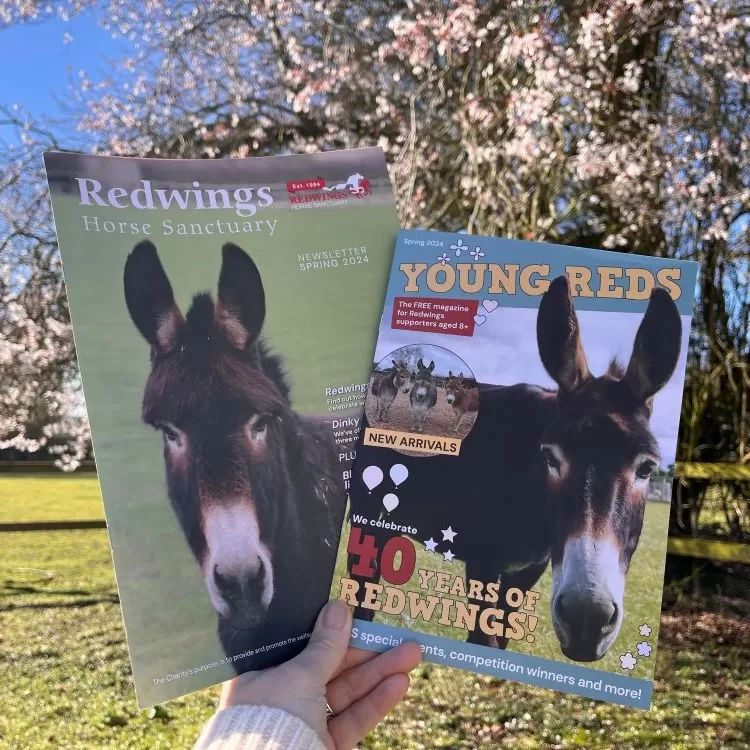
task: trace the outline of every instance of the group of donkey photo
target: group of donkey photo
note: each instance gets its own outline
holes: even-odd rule
[[[641,532],[649,475],[659,464],[659,446],[648,424],[654,397],[673,376],[680,352],[681,320],[668,293],[655,289],[639,328],[630,361],[597,377],[588,370],[567,280],[561,276],[543,297],[538,311],[537,352],[557,389],[524,384],[482,385],[449,366],[462,360],[441,347],[420,346],[398,349],[376,368],[365,407],[369,424],[465,438],[471,429],[470,442],[458,457],[437,456],[413,462],[411,484],[425,492],[425,503],[415,496],[409,512],[428,514],[429,519],[409,518],[414,526],[451,523],[462,531],[453,550],[470,577],[525,589],[534,584],[551,561],[554,574],[552,616],[562,651],[574,660],[598,660],[610,647],[622,623],[625,577]],[[328,596],[346,501],[341,465],[329,419],[300,414],[294,408],[282,357],[261,336],[268,306],[260,271],[248,254],[232,243],[216,251],[219,294],[196,293],[185,316],[179,308],[155,245],[145,240],[132,250],[123,269],[124,301],[133,324],[147,342],[150,360],[139,418],[162,433],[166,486],[155,491],[168,499],[204,579],[205,595],[216,612],[221,646],[231,658],[260,648],[261,653],[231,661],[239,673],[288,658],[304,646],[304,640],[266,651],[263,647],[308,630]],[[385,462],[402,458],[387,449],[377,449]],[[356,492],[351,494],[351,511],[358,512]],[[473,476],[472,489],[460,477]],[[499,638],[485,645],[504,646]]]
[[[479,390],[472,374],[465,377],[462,368],[466,366],[450,351],[434,346],[406,346],[393,352],[374,368],[366,403],[366,414],[370,425],[423,434],[466,437],[476,418],[479,406]],[[446,373],[436,372],[436,359],[448,369]],[[450,369],[452,359],[458,372]]]

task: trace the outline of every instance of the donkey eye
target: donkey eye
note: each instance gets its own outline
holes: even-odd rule
[[[155,425],[162,433],[166,442],[175,446],[182,446],[182,439],[179,430],[170,424],[160,423]]]
[[[640,462],[639,463],[636,468],[636,476],[641,479],[648,479],[656,467],[656,462],[650,459],[647,459]]]
[[[540,448],[543,457],[548,468],[555,473],[561,474],[562,464],[561,458],[557,454],[553,447],[549,445],[542,445]]]
[[[251,439],[257,440],[264,437],[270,423],[271,417],[267,415],[256,415],[251,418],[248,424],[248,428]]]

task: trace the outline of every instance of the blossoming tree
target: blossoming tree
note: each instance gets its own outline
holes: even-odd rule
[[[42,22],[45,16],[93,13],[127,49],[103,76],[77,72],[69,96],[68,124],[77,127],[78,140],[63,144],[127,155],[214,157],[248,156],[380,144],[388,155],[404,224],[701,259],[704,265],[693,355],[695,372],[706,372],[726,361],[727,351],[740,363],[748,360],[747,211],[750,203],[748,133],[750,9],[738,0],[593,0],[586,2],[531,0],[394,0],[309,2],[224,0],[210,3],[67,0],[51,6],[20,0],[0,6],[0,23]],[[71,381],[72,349],[59,282],[60,272],[40,171],[39,152],[52,137],[16,112],[5,112],[24,138],[23,148],[3,152],[4,172],[0,192],[13,197],[0,219],[6,268],[17,276],[8,294],[42,287],[37,272],[51,283],[28,295],[41,301],[38,336],[55,351],[36,358],[29,384],[6,397],[5,438],[23,446],[35,387],[43,372],[60,368],[67,374],[48,393],[62,393]],[[33,315],[21,298],[2,322],[6,342],[17,341]],[[684,433],[685,457],[705,455],[705,435]],[[726,461],[740,458],[741,447],[736,439],[722,449]],[[63,433],[55,400],[48,428]],[[33,238],[17,232],[33,216]],[[720,390],[730,376],[727,369],[714,386]],[[720,430],[726,415],[707,430]]]

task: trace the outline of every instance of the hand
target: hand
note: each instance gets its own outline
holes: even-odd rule
[[[244,673],[223,685],[219,708],[245,704],[266,706],[285,710],[306,722],[321,738],[330,750],[350,750],[405,696],[409,685],[408,673],[421,662],[421,649],[417,643],[404,643],[391,650],[380,654],[349,647],[351,616],[348,606],[340,601],[332,601],[326,605],[319,616],[307,647],[295,658],[281,665],[259,672]],[[326,710],[327,701],[334,713],[334,717],[327,721]]]

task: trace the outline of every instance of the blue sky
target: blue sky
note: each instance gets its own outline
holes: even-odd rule
[[[55,19],[38,23],[18,25],[0,30],[0,102],[7,105],[19,104],[30,114],[37,116],[44,114],[55,115],[60,111],[58,101],[65,100],[68,88],[69,72],[85,68],[93,78],[99,78],[95,73],[103,68],[105,55],[117,56],[118,50],[122,50],[123,41],[112,40],[108,32],[98,27],[92,14],[88,13],[66,22]],[[74,39],[66,45],[64,38],[67,31]]]

